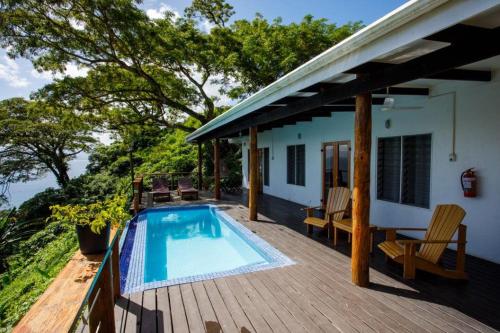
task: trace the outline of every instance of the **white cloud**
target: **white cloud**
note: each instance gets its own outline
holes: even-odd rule
[[[210,33],[210,32],[215,26],[214,24],[209,21],[205,19],[201,22],[201,27],[206,33]]]
[[[25,87],[30,84],[26,78],[22,77],[19,68],[19,66],[16,61],[10,58],[6,55],[3,56],[3,61],[0,62],[0,79],[6,81],[9,86],[16,88]]]
[[[64,74],[68,76],[73,77],[86,76],[89,70],[88,68],[84,67],[71,63],[67,65]]]
[[[73,18],[72,17],[69,21],[70,25],[75,29],[80,30],[80,31],[85,29],[85,23],[82,21],[77,20]]]
[[[171,7],[165,3],[161,3],[159,8],[151,8],[146,10],[146,15],[151,19],[160,19],[165,17],[165,13],[168,11],[173,13],[174,17],[174,19],[176,19],[180,18],[180,16],[179,12],[175,10]]]
[[[70,64],[66,65],[66,70],[62,73],[55,73],[48,71],[42,71],[40,72],[34,69],[31,70],[31,74],[34,78],[48,80],[52,80],[56,78],[59,79],[63,78],[64,76],[75,77],[86,76],[89,70],[88,68],[80,66],[71,62]]]

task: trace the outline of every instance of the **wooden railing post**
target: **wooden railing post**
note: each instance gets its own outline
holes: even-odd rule
[[[257,127],[250,127],[250,141],[249,180],[248,202],[249,210],[249,220],[257,220],[257,202],[258,180],[258,162],[257,139]]]
[[[141,175],[140,177],[136,177],[133,182],[134,195],[133,198],[133,206],[134,212],[136,215],[139,211],[142,198],[143,182],[143,178]]]
[[[198,190],[202,190],[203,177],[202,174],[202,158],[203,153],[202,148],[202,143],[200,142],[198,142]]]
[[[216,200],[220,200],[221,196],[220,183],[220,145],[219,138],[216,138],[214,144],[214,196]]]
[[[355,129],[354,173],[353,206],[353,222],[352,245],[352,279],[353,283],[359,286],[365,287],[369,285],[369,264],[370,242],[370,227],[369,223],[370,205],[370,174],[371,132],[372,123],[371,116],[371,104],[372,102],[370,93],[364,93],[356,96]]]
[[[102,263],[103,269],[94,288],[93,296],[89,300],[89,331],[92,333],[99,331],[100,332],[115,332],[114,308],[114,304],[112,290],[111,265],[110,258],[106,258],[109,259]]]
[[[115,303],[120,296],[120,273],[119,250],[119,243],[118,239],[116,239],[113,245],[111,256],[112,281],[113,289],[113,299]]]

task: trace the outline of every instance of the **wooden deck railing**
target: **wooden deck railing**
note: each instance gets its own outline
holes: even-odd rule
[[[116,301],[120,296],[120,276],[119,253],[119,241],[121,232],[117,231],[114,236],[89,289],[71,326],[71,331],[87,331],[91,333],[98,332],[115,332],[114,307]]]

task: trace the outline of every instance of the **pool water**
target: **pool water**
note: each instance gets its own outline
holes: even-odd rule
[[[154,288],[227,276],[286,266],[295,263],[279,251],[214,205],[188,205],[146,209],[128,222],[120,241],[120,276],[122,293],[132,293]]]
[[[147,223],[144,277],[145,282],[159,281],[224,271],[247,265],[265,263],[266,259],[233,231],[228,225],[217,218],[212,210],[205,206],[189,209],[169,211],[154,211],[147,213]]]

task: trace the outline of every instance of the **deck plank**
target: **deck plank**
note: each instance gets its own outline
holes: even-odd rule
[[[204,286],[215,313],[218,321],[221,327],[224,332],[236,332],[240,329],[236,325],[224,303],[224,302],[213,280],[207,280],[202,282]]]
[[[171,333],[172,331],[172,323],[169,296],[168,288],[160,288],[156,289],[157,297],[157,307],[156,311],[158,332],[162,332]]]
[[[189,332],[189,328],[187,319],[181,293],[180,288],[177,284],[177,286],[172,286],[168,288],[169,293],[170,307],[173,332],[177,333],[180,332],[180,333]]]
[[[245,313],[240,306],[232,292],[227,285],[225,279],[215,279],[214,282],[227,308],[239,331],[244,332],[256,332],[252,324]]]
[[[204,327],[207,332],[220,332],[221,328],[211,303],[206,292],[203,282],[196,282],[191,284],[194,292],[203,323]]]
[[[157,332],[156,313],[156,289],[152,289],[144,291],[143,296],[143,301],[140,333],[150,333]]]
[[[137,293],[133,293],[129,295],[129,301],[127,310],[128,312],[126,318],[124,327],[126,332],[140,332],[141,319],[142,313],[142,299],[143,295],[142,291]]]
[[[124,332],[125,330],[125,323],[127,314],[129,299],[128,295],[124,295],[126,296],[120,296],[117,300],[115,306],[115,328],[117,332]]]
[[[191,284],[184,284],[180,285],[180,289],[182,296],[183,301],[190,332],[198,333],[205,332],[204,324],[200,313],[194,293]]]

